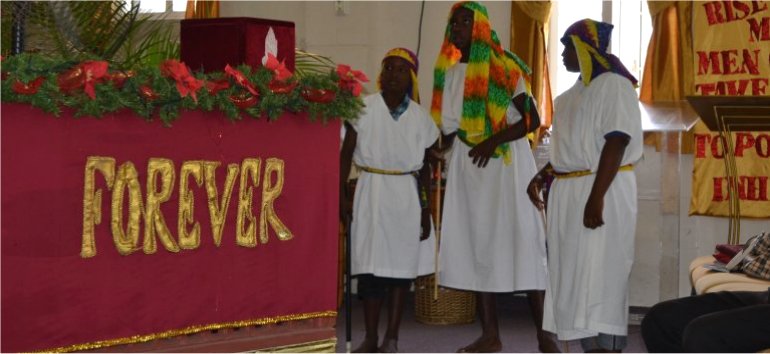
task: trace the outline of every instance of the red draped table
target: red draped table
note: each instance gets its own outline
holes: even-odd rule
[[[135,352],[153,349],[130,343],[158,343],[155,339],[174,338],[183,350],[238,351],[333,340],[337,290],[339,134],[339,122],[324,124],[309,122],[306,114],[287,114],[272,122],[248,118],[232,123],[219,113],[185,112],[169,128],[125,112],[99,118],[74,118],[66,112],[58,118],[26,105],[2,103],[2,352],[54,350],[59,351],[95,349],[120,350],[119,344],[133,346]],[[226,339],[189,339],[213,331],[229,333]]]

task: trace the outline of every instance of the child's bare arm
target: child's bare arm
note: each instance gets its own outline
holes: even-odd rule
[[[603,207],[604,197],[619,169],[625,150],[630,138],[626,135],[613,135],[606,138],[604,146],[602,150],[593,186],[585,207],[584,216],[584,226],[589,228],[594,229],[604,224],[603,215]]]
[[[357,140],[357,133],[350,124],[345,123],[346,131],[340,155],[340,179],[339,183],[340,193],[340,217],[344,219],[352,208],[351,194],[347,187],[347,180],[351,169],[353,153],[355,149]]]
[[[421,231],[420,240],[426,240],[430,235],[430,207],[428,198],[431,182],[432,172],[432,167],[430,161],[430,148],[425,149],[423,165],[419,172],[418,183],[418,187],[421,210]]]

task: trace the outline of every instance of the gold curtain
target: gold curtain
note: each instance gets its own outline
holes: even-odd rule
[[[648,47],[644,70],[641,82],[640,93],[640,100],[649,103],[657,101],[670,101],[681,100],[694,93],[693,74],[692,32],[691,27],[692,1],[656,1],[648,0],[648,6],[653,23],[653,32]],[[662,138],[659,133],[645,134],[645,143],[656,146],[660,151]],[[682,138],[682,153],[692,153],[692,136],[689,132]],[[676,139],[664,139],[674,144]]]
[[[547,24],[550,17],[551,1],[513,1],[511,8],[510,48],[532,68],[532,92],[538,103],[538,108],[541,118],[541,129],[550,127],[553,109],[546,48]]]
[[[219,10],[220,4],[219,0],[188,0],[185,13],[185,19],[194,19],[217,18],[219,17]]]

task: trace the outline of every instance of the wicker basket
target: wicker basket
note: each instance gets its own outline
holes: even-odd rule
[[[435,279],[434,275],[419,277],[415,280],[415,316],[417,321],[426,324],[440,325],[455,324],[465,324],[474,322],[476,311],[476,297],[472,292],[462,291],[439,287],[437,300],[433,299]]]

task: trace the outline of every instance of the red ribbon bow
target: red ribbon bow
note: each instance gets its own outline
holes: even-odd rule
[[[32,95],[36,93],[45,80],[45,78],[41,76],[33,80],[26,84],[25,84],[18,80],[14,81],[12,85],[12,90],[18,94],[27,95]]]
[[[287,69],[285,65],[285,61],[281,61],[280,64],[278,60],[272,53],[268,53],[268,57],[264,67],[274,72],[274,80],[280,81],[284,81],[292,76],[292,73]]]
[[[245,88],[249,91],[252,95],[257,96],[259,95],[257,91],[254,87],[252,83],[245,77],[245,75],[238,70],[233,68],[228,64],[225,68],[225,73],[236,81],[236,83]]]
[[[215,95],[220,91],[224,90],[230,87],[229,81],[225,79],[220,79],[222,80],[205,81],[205,86],[208,91],[210,95]]]
[[[362,91],[362,87],[361,82],[367,82],[369,81],[366,75],[362,72],[357,70],[352,70],[349,65],[339,64],[337,67],[336,71],[340,78],[339,83],[340,89],[350,91],[355,97],[359,96],[360,92]]]
[[[197,104],[197,91],[204,86],[203,81],[197,79],[191,75],[186,65],[184,63],[171,59],[163,62],[160,67],[162,75],[166,77],[169,77],[175,80],[177,89],[181,97],[185,97],[189,94]]]
[[[84,75],[84,91],[91,99],[95,99],[95,84],[101,81],[101,79],[105,77],[107,73],[108,65],[107,61],[86,61],[80,65],[83,71]]]
[[[336,95],[333,90],[317,89],[313,89],[309,88],[301,91],[301,95],[307,100],[311,102],[320,103],[328,103],[334,100]]]

